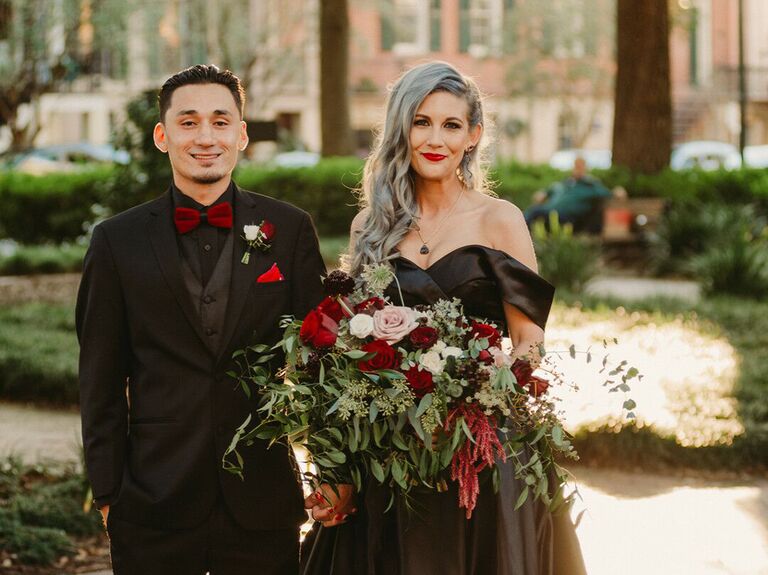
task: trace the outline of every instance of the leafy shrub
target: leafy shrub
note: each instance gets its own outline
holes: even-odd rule
[[[540,275],[557,287],[574,292],[580,292],[588,281],[594,276],[597,271],[599,260],[599,252],[598,247],[594,240],[585,236],[574,235],[572,224],[561,225],[555,212],[550,213],[549,232],[546,228],[544,222],[540,221],[534,224],[532,236],[536,247]]]
[[[98,513],[92,513],[84,514],[83,509],[83,499],[88,490],[83,477],[73,476],[60,481],[41,485],[31,493],[18,496],[15,500],[15,506],[19,519],[23,524],[31,526],[55,528],[73,535],[91,535],[101,532],[101,521]]]
[[[17,556],[18,563],[27,564],[50,564],[63,555],[74,553],[74,546],[70,536],[89,536],[100,532],[100,515],[94,508],[89,513],[83,512],[83,501],[88,491],[85,476],[71,466],[61,467],[25,466],[15,457],[9,457],[0,462],[0,482],[3,486],[3,491],[0,495],[0,548]]]
[[[88,223],[96,219],[93,207],[101,202],[105,195],[111,168],[102,167],[84,172],[35,176],[11,172],[0,173],[0,234],[22,243],[32,244],[49,243],[60,243],[73,240],[87,233]]]
[[[0,275],[22,275],[52,273],[79,272],[82,268],[83,259],[87,248],[85,245],[71,244],[63,244],[59,246],[50,245],[28,246],[19,246],[13,254],[6,256],[0,256]]]
[[[78,398],[77,375],[78,347],[74,326],[74,311],[71,305],[56,305],[34,303],[0,309],[0,398],[58,404],[76,404]]]

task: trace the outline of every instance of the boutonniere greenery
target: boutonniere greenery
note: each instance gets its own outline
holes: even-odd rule
[[[247,265],[249,262],[251,251],[255,248],[265,253],[270,247],[275,234],[275,225],[266,220],[262,220],[260,224],[256,225],[247,225],[243,226],[243,238],[246,242],[248,247],[240,262]]]

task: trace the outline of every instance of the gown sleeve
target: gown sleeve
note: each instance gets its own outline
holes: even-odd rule
[[[553,300],[555,287],[519,261],[503,252],[495,250],[488,250],[488,261],[495,277],[503,300],[514,306],[532,320],[536,324],[544,330]]]

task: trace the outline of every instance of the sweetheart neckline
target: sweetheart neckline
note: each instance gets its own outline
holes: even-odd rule
[[[510,255],[504,251],[479,244],[467,244],[469,245],[460,246],[448,252],[436,260],[426,267],[422,267],[411,260],[401,255],[396,258],[409,263],[418,269],[425,272],[428,271],[448,257],[461,250],[472,248],[481,248],[490,251],[499,253],[506,257],[515,261],[527,269],[531,269],[516,258]]]

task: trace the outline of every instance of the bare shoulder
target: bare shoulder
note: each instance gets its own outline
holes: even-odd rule
[[[516,205],[506,200],[489,197],[485,204],[484,223],[492,242],[491,246],[505,252],[535,271],[537,270],[536,258],[530,234],[522,212]]]

